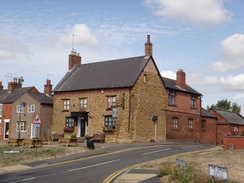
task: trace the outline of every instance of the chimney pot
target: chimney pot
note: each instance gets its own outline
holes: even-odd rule
[[[2,80],[1,82],[0,80],[0,91],[3,90]]]
[[[80,65],[81,63],[81,58],[80,54],[75,51],[71,51],[71,54],[69,56],[69,64],[68,69],[70,70],[76,65]]]
[[[47,95],[51,96],[52,94],[52,89],[51,80],[46,79],[48,80],[46,80],[46,85],[44,85],[44,93]]]

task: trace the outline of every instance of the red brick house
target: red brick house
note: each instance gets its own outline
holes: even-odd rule
[[[73,51],[69,56],[69,70],[66,74],[54,89],[53,128],[52,133],[64,133],[65,137],[69,137],[73,132],[79,137],[83,137],[89,135],[105,133],[107,142],[128,142],[126,143],[134,142],[165,141],[166,137],[166,117],[165,113],[166,103],[166,91],[163,84],[162,79],[152,55],[152,45],[149,35],[145,44],[145,55],[137,57],[128,58],[99,62],[86,64],[82,64],[80,55]],[[113,116],[114,110],[118,111],[118,116]]]
[[[182,141],[188,141],[206,143],[216,143],[216,131],[212,127],[216,127],[216,117],[201,107],[201,100],[202,94],[198,92],[186,84],[186,75],[184,71],[180,69],[176,74],[176,80],[169,79],[163,77],[164,85],[167,91],[166,123],[166,134],[167,140]]]
[[[8,82],[8,89],[3,89],[2,82],[0,82],[0,139],[17,138],[20,136],[22,138],[31,138],[36,136],[35,131],[33,127],[32,122],[37,112],[38,113],[43,123],[39,129],[39,136],[45,136],[50,135],[51,130],[52,110],[52,99],[51,94],[52,86],[49,79],[45,87],[45,94],[40,92],[34,87],[23,87],[22,89],[22,84],[21,80],[14,78],[13,82]]]
[[[208,111],[216,116],[217,116],[216,131],[217,144],[223,144],[223,137],[228,136],[243,136],[244,134],[244,118],[242,115],[231,112],[226,111],[222,111],[211,109]]]

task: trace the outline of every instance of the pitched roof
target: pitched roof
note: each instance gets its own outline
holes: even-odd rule
[[[53,104],[53,100],[52,97],[45,95],[47,94],[41,93],[28,93],[28,94],[38,101],[43,104]]]
[[[150,58],[151,57],[139,56],[141,57],[136,57],[114,60],[106,61],[86,64],[76,65],[72,70],[67,72],[66,74],[54,89],[53,92],[68,91],[86,90],[93,89],[119,88],[126,87],[132,87],[135,83]]]
[[[217,119],[217,117],[216,116],[205,109],[203,108],[201,108],[201,117],[215,118]]]
[[[220,115],[232,124],[244,125],[244,117],[241,115],[236,113],[225,111],[223,111],[213,110]]]
[[[177,90],[183,92],[185,92],[198,95],[203,95],[192,88],[188,85],[186,85],[186,89],[185,90],[178,87],[177,88],[176,81],[176,80],[171,79],[163,77],[162,78],[166,89],[170,89]]]
[[[13,90],[13,91],[9,93],[7,89],[3,90],[0,91],[0,103],[13,103],[15,101],[22,95],[26,92],[32,89],[34,87],[25,87],[23,88],[17,88]]]

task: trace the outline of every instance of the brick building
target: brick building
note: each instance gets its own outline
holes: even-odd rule
[[[121,59],[87,64],[82,64],[80,55],[73,51],[69,56],[69,70],[66,74],[54,89],[53,126],[52,133],[64,133],[66,137],[70,137],[73,132],[79,137],[96,134],[105,133],[107,142],[134,142],[165,141],[166,137],[166,117],[165,113],[166,103],[166,91],[163,84],[162,79],[152,56],[152,44],[150,41],[149,35],[145,44],[145,56]],[[113,111],[118,110],[118,119],[112,118]]]
[[[166,120],[167,130],[166,134],[167,140],[182,141],[188,141],[206,143],[216,143],[216,130],[214,130],[216,125],[216,116],[203,109],[201,105],[201,100],[202,94],[198,92],[186,84],[186,75],[183,70],[179,69],[176,74],[176,80],[165,78],[163,78],[164,85],[167,91],[167,95]]]
[[[33,127],[32,122],[34,118],[36,113],[38,113],[43,123],[39,129],[39,136],[50,136],[51,129],[52,111],[52,98],[51,96],[52,86],[49,79],[47,83],[44,88],[46,93],[41,93],[34,87],[22,87],[22,83],[20,79],[14,78],[13,82],[8,82],[8,89],[3,89],[2,82],[0,82],[0,139],[17,138],[21,137],[22,138],[30,138],[35,137],[36,133]]]
[[[216,131],[217,144],[223,144],[223,138],[226,136],[243,136],[244,134],[244,118],[242,115],[226,111],[222,111],[218,110],[210,109],[209,112],[216,116],[217,116]]]

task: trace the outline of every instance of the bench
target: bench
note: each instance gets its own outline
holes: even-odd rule
[[[58,140],[59,144],[62,143],[66,143],[66,147],[68,147],[70,143],[75,143],[77,147],[77,138],[59,138],[59,142]]]
[[[35,147],[36,143],[37,140],[37,145],[41,145],[42,147],[42,143],[43,144],[41,139],[36,139],[38,140],[34,139],[24,139],[22,142],[23,147],[24,145],[28,145],[30,149],[31,146]]]
[[[7,144],[12,143],[14,148],[15,145],[19,145],[18,146],[22,143],[23,139],[19,138],[17,139],[9,139],[7,140]]]
[[[100,141],[102,143],[106,142],[105,141],[105,134],[94,134],[92,138],[93,141]]]
[[[52,139],[53,141],[58,140],[61,138],[64,138],[64,134],[62,133],[55,133],[52,135]]]
[[[49,146],[51,142],[51,138],[49,137],[39,137],[41,138],[37,138],[43,141],[41,142],[48,142]]]

